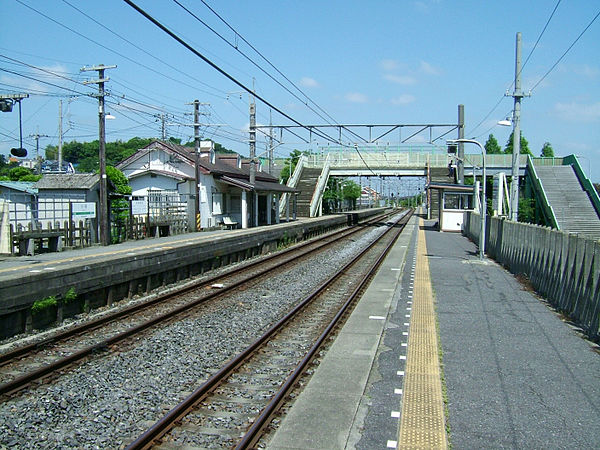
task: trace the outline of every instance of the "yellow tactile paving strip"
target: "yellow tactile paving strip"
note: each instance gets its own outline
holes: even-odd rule
[[[410,323],[404,383],[401,419],[398,442],[398,449],[446,449],[447,447],[441,379],[438,355],[438,345],[435,313],[426,246],[425,233],[422,227],[423,223],[421,218],[418,235],[416,267],[414,285],[412,311]]]

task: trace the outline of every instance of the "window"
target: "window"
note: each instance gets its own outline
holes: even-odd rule
[[[444,193],[444,204],[443,209],[448,210],[461,210],[472,209],[472,194],[446,193]]]
[[[212,214],[214,215],[223,214],[223,194],[221,193],[213,193],[212,196]]]

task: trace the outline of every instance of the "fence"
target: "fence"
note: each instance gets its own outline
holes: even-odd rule
[[[600,241],[540,226],[509,221],[494,217],[487,221],[486,238],[486,250],[489,256],[495,259],[513,273],[526,275],[534,289],[560,311],[568,315],[592,340],[600,341]],[[480,215],[475,213],[467,213],[464,233],[474,241],[479,242]]]
[[[50,237],[55,238],[59,233],[62,237],[61,244],[69,247],[78,248],[90,246],[98,242],[98,219],[87,219],[83,221],[72,221],[69,216],[71,203],[82,202],[86,200],[82,194],[75,195],[67,193],[41,196],[32,193],[14,192],[3,196],[7,224],[6,237],[4,230],[0,235],[1,251],[15,254],[20,252],[20,243],[26,239],[36,239],[37,252],[50,250]],[[132,197],[111,197],[110,220],[111,243],[142,239],[148,237],[188,233],[188,199],[175,192],[150,191],[148,196],[135,197],[146,206],[142,214],[132,211]]]

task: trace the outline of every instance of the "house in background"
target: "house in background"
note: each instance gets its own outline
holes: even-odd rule
[[[263,225],[279,222],[279,197],[284,192],[296,193],[296,190],[280,184],[277,178],[263,172],[258,167],[255,176],[255,182],[251,185],[249,170],[244,165],[238,154],[215,154],[213,141],[202,141],[198,158],[198,189],[195,189],[195,172],[196,160],[193,148],[156,140],[117,165],[129,180],[133,196],[163,199],[166,206],[185,208],[190,222],[190,229],[196,228],[194,219],[197,199],[200,228],[207,228],[230,222],[241,224],[242,228],[247,228],[250,224]]]

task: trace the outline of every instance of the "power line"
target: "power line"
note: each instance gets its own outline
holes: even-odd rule
[[[547,28],[556,11],[562,0],[558,0],[552,12],[547,20],[545,25],[539,35],[534,46],[528,55],[520,70],[518,75],[520,75],[536,48]],[[485,120],[495,111],[505,97],[503,94],[501,97],[492,109],[488,113],[468,134],[472,134],[477,128],[482,125]],[[512,80],[506,91],[510,90],[514,83],[514,80]]]
[[[267,58],[257,49],[241,35],[222,17],[209,5],[203,0],[201,0],[204,5],[214,14],[232,31],[240,38],[265,61],[275,70],[287,81],[293,86],[307,99],[312,103],[319,109],[337,125],[337,121],[332,117],[307,95],[286,76]]]
[[[169,76],[127,56],[99,42],[94,40],[83,34],[73,29],[54,19],[30,6],[26,4],[21,0],[15,0],[20,4],[24,6],[45,18],[79,36],[123,58],[152,72],[171,80],[197,90],[206,94],[214,96],[218,98],[223,98],[218,95],[198,88],[197,86],[193,86]],[[218,89],[208,86],[218,91]]]
[[[307,127],[277,107],[272,104],[267,100],[253,91],[224,70],[218,66],[185,41],[140,7],[130,0],[123,0],[139,13],[182,45],[220,73],[248,93],[253,95],[262,102],[292,122],[301,127],[308,129]],[[336,140],[325,134],[314,132],[321,137],[333,143],[337,143]]]
[[[285,90],[295,98],[301,102],[322,119],[328,121],[326,118],[313,108],[296,94],[269,73],[236,46],[218,32],[177,0],[172,0],[190,15],[206,27],[212,32],[243,56],[247,60]],[[267,60],[266,61],[289,82],[297,88],[292,82]],[[235,34],[241,38],[257,52],[262,56],[258,51],[234,30]],[[224,21],[218,14],[217,15],[220,19]],[[303,94],[306,98],[310,100],[304,93]],[[230,28],[231,26],[225,22]],[[311,100],[312,103],[316,104]]]
[[[227,94],[225,92],[206,83],[201,80],[186,73],[174,66],[161,59],[155,55],[149,52],[143,48],[132,42],[120,34],[109,28],[103,24],[87,14],[83,11],[70,3],[66,0],[61,0],[66,4],[77,11],[84,16],[98,25],[116,36],[142,52],[147,55],[156,60],[164,64],[168,67],[178,72],[184,73],[187,76],[194,81],[223,94]],[[173,81],[180,82],[173,78],[169,78]]]
[[[552,66],[542,77],[533,87],[531,90],[532,91],[548,76],[573,47],[579,40],[583,35],[591,26],[600,15],[600,10],[594,17],[591,21],[578,36],[562,55],[558,59]]]

